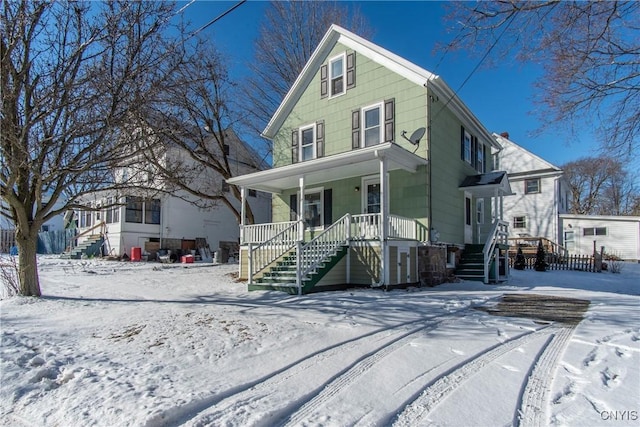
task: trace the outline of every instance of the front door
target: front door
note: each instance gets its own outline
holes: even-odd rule
[[[469,244],[473,243],[473,225],[472,202],[472,198],[471,193],[465,192],[464,213],[464,244],[470,243]]]
[[[378,178],[363,179],[363,185],[364,189],[363,194],[362,207],[363,213],[368,214],[381,213],[381,205],[380,182]]]

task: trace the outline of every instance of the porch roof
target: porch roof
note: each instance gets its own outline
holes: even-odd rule
[[[462,191],[467,191],[473,194],[477,197],[490,197],[498,195],[506,196],[514,194],[511,189],[507,174],[505,171],[495,171],[492,172],[476,175],[466,177],[459,188]]]
[[[227,183],[243,187],[273,193],[279,193],[287,189],[299,187],[299,178],[304,177],[306,186],[360,176],[364,176],[379,173],[381,159],[387,160],[387,171],[402,169],[414,173],[420,165],[427,165],[427,160],[412,153],[393,143],[386,143],[354,150],[313,160],[257,172],[228,179]]]

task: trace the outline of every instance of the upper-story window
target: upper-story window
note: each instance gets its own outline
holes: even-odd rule
[[[484,147],[484,144],[481,143],[477,143],[476,146],[476,170],[480,173],[484,173],[485,171]]]
[[[461,126],[461,159],[475,169],[479,173],[485,173],[487,170],[487,146],[478,140],[478,138],[470,133],[467,129]]]
[[[469,132],[463,129],[462,152],[462,159],[466,162],[470,164],[472,163],[472,138]]]
[[[525,190],[525,194],[531,194],[540,193],[540,181],[539,177],[534,179],[526,179],[524,182]]]
[[[395,133],[395,99],[390,99],[352,112],[352,149],[367,147],[379,144],[383,142],[393,142]]]
[[[315,125],[311,126],[300,130],[301,138],[301,161],[311,160],[311,159],[315,158]]]
[[[296,129],[292,131],[292,163],[296,163],[302,161],[306,161],[325,156],[324,155],[324,121],[322,120],[312,124]]]
[[[379,144],[382,140],[382,132],[381,119],[382,103],[362,109],[363,135],[363,146],[366,147]]]
[[[333,96],[343,94],[345,91],[344,77],[345,75],[345,55],[343,54],[329,61],[330,67],[329,65],[330,95]]]
[[[329,59],[328,62],[321,66],[320,71],[320,92],[321,98],[338,96],[346,93],[346,91],[355,87],[355,62],[356,56],[355,52],[348,53],[344,52]]]

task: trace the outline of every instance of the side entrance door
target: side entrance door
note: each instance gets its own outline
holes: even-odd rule
[[[472,201],[472,197],[470,193],[466,192],[465,191],[464,198],[464,243],[469,244],[473,243],[473,224]]]

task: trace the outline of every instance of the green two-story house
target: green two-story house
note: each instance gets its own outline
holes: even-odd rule
[[[228,183],[241,187],[243,198],[253,190],[272,193],[272,224],[241,224],[240,276],[249,280],[249,289],[280,289],[300,293],[350,286],[390,286],[419,284],[421,280],[420,255],[425,247],[441,248],[443,267],[455,268],[463,253],[477,252],[475,263],[466,272],[486,282],[499,279],[508,273],[498,268],[508,224],[501,219],[502,197],[511,193],[505,172],[491,171],[492,154],[501,148],[494,138],[441,78],[336,25],[329,29],[263,132],[273,143],[273,169],[231,178]]]

